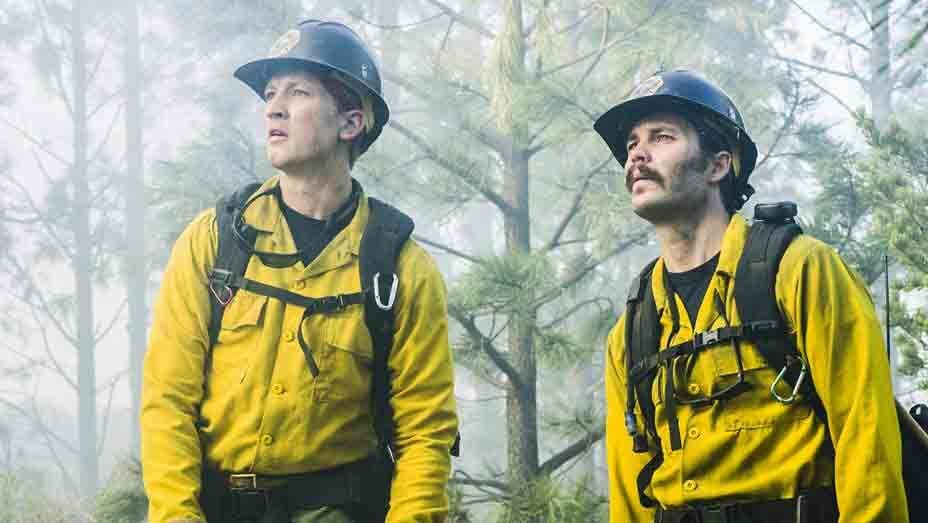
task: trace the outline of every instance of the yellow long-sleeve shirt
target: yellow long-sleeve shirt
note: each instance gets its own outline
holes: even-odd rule
[[[665,460],[654,473],[649,494],[666,508],[727,500],[769,500],[795,497],[802,488],[835,485],[841,522],[908,522],[901,468],[900,437],[886,353],[875,311],[864,284],[830,247],[804,234],[793,241],[782,259],[775,285],[776,299],[797,348],[807,360],[814,384],[827,413],[828,429],[819,420],[806,400],[787,405],[772,399],[769,389],[779,370],[767,367],[755,345],[744,340],[740,344],[748,390],[734,398],[699,407],[678,404],[677,411],[683,444],[681,449],[671,450],[663,383],[670,378],[661,366],[652,386],[656,426]],[[653,522],[654,510],[640,506],[636,478],[652,454],[635,454],[624,424],[626,403],[625,320],[623,315],[608,337],[605,373],[607,408],[606,443],[610,490],[610,523]],[[669,297],[661,278],[650,278],[660,321],[662,348],[692,339],[695,332],[704,332],[741,323],[734,299],[735,272],[749,231],[744,219],[735,214],[724,236],[719,262],[694,323],[688,317],[681,299],[675,296],[681,326],[673,339]],[[673,386],[680,396],[700,398],[734,382],[737,371],[735,352],[729,344],[701,352],[690,362],[678,364]],[[661,274],[664,265],[659,259],[653,274]]]
[[[372,345],[360,304],[332,314],[313,314],[302,325],[302,333],[321,372],[313,378],[296,337],[304,309],[240,289],[227,307],[218,341],[207,360],[210,307],[206,277],[215,260],[218,243],[214,209],[198,216],[179,237],[172,252],[155,306],[149,347],[145,358],[141,415],[143,477],[150,504],[149,521],[205,520],[198,502],[201,467],[205,464],[229,473],[290,474],[321,470],[362,459],[372,454],[376,443],[370,413]],[[445,489],[450,470],[449,451],[457,430],[444,283],[432,258],[411,239],[402,249],[397,266],[399,285],[395,307],[395,337],[389,360],[397,458],[388,523],[436,523],[444,521],[449,507]],[[300,263],[281,269],[268,268],[253,255],[245,277],[312,298],[360,291],[358,255],[361,237],[370,214],[367,199],[362,195],[354,218],[307,267]],[[282,252],[295,252],[292,236],[275,198],[262,197],[247,209],[244,221],[261,231],[255,249]],[[280,182],[274,177],[264,184],[260,192]]]

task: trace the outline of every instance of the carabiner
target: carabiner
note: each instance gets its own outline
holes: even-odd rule
[[[222,307],[225,307],[230,302],[234,295],[232,289],[227,285],[222,285],[225,292],[225,299],[216,291],[212,282],[210,282],[209,287],[210,290]]]
[[[773,398],[784,404],[791,404],[797,397],[806,375],[807,371],[807,365],[805,359],[802,357],[787,356],[786,363],[772,383],[770,387],[770,392]],[[801,364],[799,375],[794,385],[790,396],[786,397],[780,396],[776,391],[777,384],[784,378],[785,374],[795,360],[798,360]]]
[[[381,274],[379,272],[374,274],[373,280],[374,300],[377,306],[383,310],[388,311],[392,309],[395,299],[398,286],[398,279],[396,274],[391,274],[392,278],[392,282],[390,292],[387,303],[385,305],[381,298],[380,291],[379,278]]]

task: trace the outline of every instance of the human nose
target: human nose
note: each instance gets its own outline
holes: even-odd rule
[[[272,120],[277,119],[285,119],[287,115],[286,107],[283,101],[283,96],[277,95],[267,101],[265,110],[267,118]]]
[[[640,144],[633,144],[628,151],[628,156],[624,166],[626,180],[626,184],[630,191],[631,176],[636,167],[640,167],[648,162],[649,155],[646,149]]]
[[[626,163],[626,170],[632,167],[637,163],[646,163],[648,159],[649,155],[648,151],[645,145],[641,143],[635,143],[630,145],[628,151],[628,157]]]

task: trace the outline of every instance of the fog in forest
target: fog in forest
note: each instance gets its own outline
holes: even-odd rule
[[[276,175],[265,156],[264,103],[231,74],[239,65],[264,56],[280,36],[306,18],[339,20],[357,31],[377,55],[391,117],[382,135],[351,171],[367,193],[389,202],[415,218],[415,238],[436,259],[446,282],[462,446],[448,490],[457,521],[606,522],[603,373],[605,337],[624,310],[628,283],[658,252],[652,229],[631,211],[621,168],[591,125],[656,71],[691,68],[721,86],[738,105],[760,153],[751,181],[758,191],[741,212],[749,219],[755,202],[795,201],[804,230],[832,245],[866,279],[881,315],[885,314],[884,260],[889,266],[893,378],[897,396],[905,406],[925,399],[928,388],[928,320],[924,314],[928,279],[928,113],[925,109],[928,11],[922,3],[903,0],[326,0],[312,1],[0,0],[0,475],[0,521],[144,521],[146,506],[139,476],[138,404],[151,309],[172,244],[191,219],[240,186]]]

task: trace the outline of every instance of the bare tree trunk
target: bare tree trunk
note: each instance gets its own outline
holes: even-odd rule
[[[870,50],[871,84],[870,93],[874,122],[878,130],[884,130],[892,113],[892,106],[891,97],[892,89],[890,15],[891,0],[871,0],[871,14],[872,42]]]
[[[87,157],[88,141],[87,102],[87,53],[84,40],[85,34],[82,0],[75,0],[71,11],[72,21],[71,34],[72,42],[72,77],[74,108],[73,118],[74,132],[74,157],[71,176],[74,192],[73,228],[75,243],[74,257],[71,262],[76,287],[78,345],[78,397],[80,468],[80,496],[88,504],[97,492],[98,474],[96,406],[95,348],[90,223],[90,189],[88,181],[88,162]]]
[[[128,0],[126,6],[125,93],[126,97],[127,171],[125,192],[126,198],[126,251],[125,266],[127,282],[129,350],[129,372],[131,403],[131,453],[138,456],[139,446],[139,407],[140,403],[142,362],[146,345],[147,307],[146,292],[148,275],[145,248],[145,195],[142,135],[141,80],[141,58],[139,38],[138,0]]]
[[[536,480],[539,472],[537,393],[537,368],[533,332],[537,317],[535,310],[524,310],[511,314],[508,333],[508,350],[519,379],[518,383],[510,381],[507,393],[507,443],[509,484],[516,488],[529,486]],[[509,146],[504,155],[503,198],[509,206],[503,221],[507,255],[531,253],[529,158],[524,148],[525,124],[512,119],[511,99],[498,108],[505,116],[497,119],[507,127]],[[506,0],[503,7],[504,28],[497,38],[508,39],[498,42],[501,81],[509,85],[503,87],[511,97],[526,75],[523,12],[521,0]],[[507,523],[535,523],[541,520],[537,516],[520,512],[518,502],[510,506]],[[531,291],[526,291],[526,299],[531,300]]]

